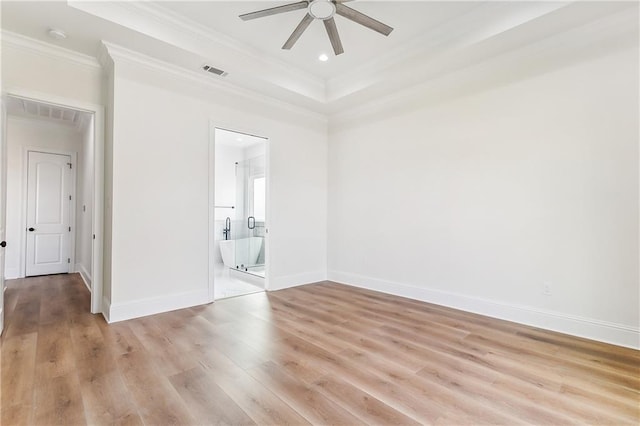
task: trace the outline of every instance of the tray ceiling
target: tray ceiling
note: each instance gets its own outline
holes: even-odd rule
[[[637,40],[638,24],[638,2],[440,1],[352,1],[349,6],[391,25],[395,29],[388,38],[338,16],[336,21],[345,50],[344,55],[334,56],[323,26],[315,21],[290,52],[280,48],[305,13],[301,10],[246,22],[238,18],[239,14],[288,3],[268,1],[178,1],[103,2],[70,0],[37,2],[1,1],[3,29],[96,57],[102,40],[194,72],[202,72],[202,78],[219,78],[200,71],[205,63],[230,73],[221,81],[324,114],[339,114],[369,102],[375,102],[415,86],[438,82],[444,76],[450,76],[488,61],[530,48],[536,55],[524,57],[531,61],[571,57],[595,42],[610,39],[618,43],[622,36]],[[51,40],[46,33],[50,27],[63,29],[70,36],[65,40]],[[317,61],[321,53],[329,54],[329,62]],[[563,42],[547,43],[549,39],[560,36]],[[514,60],[512,65],[516,67],[523,62]],[[472,72],[464,78],[473,78]]]

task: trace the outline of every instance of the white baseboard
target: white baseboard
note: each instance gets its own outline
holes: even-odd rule
[[[79,263],[75,263],[75,272],[79,273],[85,284],[91,293],[92,289],[92,288],[91,284],[92,280],[91,276],[87,271],[83,264]]]
[[[23,278],[25,277],[20,275],[19,268],[6,267],[8,268],[5,268],[5,279],[12,279]]]
[[[524,306],[508,304],[465,295],[381,280],[360,275],[337,271],[329,271],[328,280],[336,282],[427,302],[505,320],[612,344],[640,350],[640,328],[597,320]]]
[[[102,312],[101,312],[104,318],[107,323],[110,323],[110,314],[109,316],[111,303],[110,300],[105,296],[104,295],[102,302]]]
[[[322,281],[324,281],[328,278],[325,271],[317,271],[317,272],[298,274],[272,278],[269,283],[268,291],[273,291]]]
[[[201,291],[197,291],[166,295],[122,303],[109,303],[108,310],[102,312],[109,312],[104,318],[110,323],[176,310],[209,303],[209,294],[208,289]]]

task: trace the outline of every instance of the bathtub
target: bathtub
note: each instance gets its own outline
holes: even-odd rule
[[[220,240],[220,250],[224,265],[230,268],[234,269],[241,266],[243,263],[246,266],[256,264],[261,251],[264,238],[260,237],[249,237],[233,240]]]

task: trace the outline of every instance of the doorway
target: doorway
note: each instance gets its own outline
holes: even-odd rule
[[[60,273],[79,272],[91,294],[90,312],[102,313],[102,263],[104,174],[104,110],[101,106],[39,94],[37,99],[27,91],[15,89],[1,97],[3,106],[0,168],[1,188],[6,185],[6,192],[0,191],[0,218],[6,217],[6,248],[2,252],[6,265],[0,269],[0,290],[4,289],[3,279]],[[0,229],[5,222],[0,220]]]
[[[267,255],[267,207],[268,199],[267,148],[268,142],[266,138],[220,128],[213,128],[213,155],[211,167],[213,171],[213,222],[210,234],[210,262],[213,273],[213,299],[220,299],[264,291],[266,287]]]

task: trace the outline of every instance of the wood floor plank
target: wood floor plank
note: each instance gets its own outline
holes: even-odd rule
[[[87,424],[80,388],[77,378],[73,373],[54,377],[49,380],[39,383],[34,392],[34,424],[39,425],[82,425]]]
[[[390,364],[383,358],[371,353],[347,349],[339,355],[357,364],[366,365],[372,375],[377,375],[383,380],[400,386],[408,393],[419,398],[423,402],[421,412],[430,412],[434,414],[428,419],[430,424],[441,422],[445,419],[475,419],[473,423],[481,424],[517,424],[521,420],[477,400],[472,395],[460,394],[456,388],[447,383],[443,385],[440,378],[433,380],[424,376],[418,376],[410,369],[399,367]],[[445,369],[451,363],[447,360],[441,369]],[[452,368],[457,368],[453,364]]]
[[[134,323],[130,323],[129,326],[138,340],[142,343],[145,353],[150,355],[154,362],[158,367],[167,377],[196,367],[198,364],[197,360],[189,356],[187,351],[183,350],[175,344],[171,338],[170,333],[165,333],[161,326],[154,321],[152,317],[148,317]]]
[[[102,371],[98,373],[85,370],[79,375],[83,404],[85,408],[87,423],[93,425],[112,425],[116,424],[139,425],[144,425],[133,400],[117,369],[106,372]]]
[[[9,281],[5,297],[5,332],[1,339],[0,421],[4,424],[188,425],[211,424],[432,424],[436,425],[593,424],[636,425],[640,423],[640,351],[623,348],[408,299],[328,282],[222,300],[215,303],[108,325],[101,316],[89,314],[90,295],[78,274],[62,274]]]
[[[134,351],[145,350],[142,344],[135,335],[127,323],[123,323],[107,324],[104,319],[98,318],[96,322],[100,329],[104,338],[106,345],[114,355],[120,355]]]
[[[25,425],[32,424],[31,418],[32,414],[32,408],[31,404],[18,404],[14,405],[8,406],[3,406],[0,410],[0,424],[5,425]]]
[[[33,404],[33,392],[35,383],[37,343],[37,332],[28,334],[23,334],[8,338],[2,337],[1,359],[0,361],[2,393],[0,404],[2,408],[3,416],[19,418],[29,418],[28,414]],[[10,408],[15,406],[10,415],[4,412]]]
[[[56,289],[56,294],[51,296],[43,295],[43,299],[45,302],[40,304],[40,313],[39,324],[58,323],[66,322],[67,317],[67,298],[62,294],[58,294],[62,290]]]
[[[419,425],[419,422],[403,414],[392,408],[365,392],[350,384],[340,380],[333,376],[328,376],[314,383],[315,387],[323,394],[332,399],[335,403],[339,404],[366,423],[373,425]]]
[[[75,362],[73,354],[73,347],[68,326],[64,322],[60,323],[48,323],[40,325],[38,330],[37,353],[36,362],[37,364],[38,382],[70,373],[75,368]]]
[[[213,348],[209,348],[205,352],[203,358],[203,365],[211,375],[216,378],[216,384],[254,421],[258,424],[309,424],[310,422],[303,417],[250,375],[224,354]]]
[[[132,352],[119,356],[116,360],[124,382],[138,408],[138,412],[145,424],[157,424],[174,425],[195,424],[195,420],[191,415],[188,409],[184,404],[177,393],[168,380],[149,358],[145,352]]]
[[[197,367],[191,370],[180,373],[170,377],[170,381],[183,400],[198,424],[235,425],[253,425],[257,424],[216,384],[216,379],[201,367]]]
[[[40,302],[39,298],[33,299],[24,298],[28,300],[17,304],[13,312],[11,319],[7,322],[6,329],[3,333],[4,337],[8,338],[10,337],[37,332],[39,326],[40,306]]]
[[[283,369],[272,362],[269,362],[249,370],[250,374],[313,424],[348,425],[365,424],[346,410],[330,400],[324,397],[313,387],[307,385],[285,373]]]
[[[243,371],[243,373],[232,378],[226,375],[218,376],[217,383],[234,401],[239,406],[258,424],[289,425],[297,425],[310,424],[310,422],[303,417],[269,390],[248,374]]]

